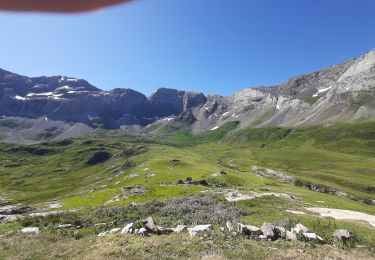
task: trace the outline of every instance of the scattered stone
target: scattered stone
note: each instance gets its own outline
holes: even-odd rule
[[[158,233],[159,231],[159,229],[152,217],[148,217],[147,219],[142,220],[142,222],[144,226],[145,229],[146,227],[146,230],[152,233]]]
[[[33,233],[37,235],[41,233],[40,229],[37,227],[29,227],[21,229],[21,232],[24,233]]]
[[[128,224],[121,230],[121,234],[130,233],[132,233],[133,229],[134,223],[130,223]]]
[[[286,240],[291,241],[297,241],[297,237],[296,233],[290,231],[286,231]]]
[[[208,225],[198,225],[192,228],[188,228],[187,230],[191,237],[192,236],[196,236],[197,234],[208,230],[211,229],[212,225],[210,224],[206,224]]]
[[[286,229],[284,227],[276,226],[274,230],[277,238],[287,239],[286,238]]]
[[[277,198],[281,198],[294,200],[298,199],[291,195],[280,193],[261,193],[251,192],[250,194],[246,195],[245,195],[238,191],[229,191],[224,195],[227,200],[228,201],[233,202],[246,200],[250,200],[266,196],[271,196]]]
[[[213,177],[216,177],[221,175],[218,173],[214,173],[210,175]]]
[[[249,225],[244,225],[240,223],[238,225],[238,233],[241,234],[248,236],[257,236],[262,235],[262,230],[259,228],[255,226]]]
[[[0,215],[0,223],[12,222],[17,220],[18,219],[22,217],[22,215],[18,215],[18,214],[16,215]]]
[[[139,176],[139,174],[138,173],[135,173],[131,174],[125,177],[128,178],[134,178]]]
[[[113,228],[115,229],[111,229],[109,232],[109,234],[113,234],[117,233],[121,231],[121,228]]]
[[[6,205],[8,206],[0,207],[0,215],[10,215],[23,214],[32,211],[36,210],[39,208],[32,206],[22,206]]]
[[[175,228],[172,228],[173,232],[177,233],[181,233],[184,229],[185,231],[186,226],[184,225],[179,225]]]
[[[186,184],[190,185],[194,185],[209,186],[208,182],[206,180],[202,180],[194,181],[191,177],[187,177],[185,181],[179,180],[175,183],[178,185]]]
[[[320,241],[320,242],[324,241],[323,238],[322,238],[314,233],[303,233],[304,238],[310,241]]]
[[[110,233],[108,232],[110,231],[104,231],[106,232],[102,232],[97,235],[98,237],[102,237]]]
[[[77,211],[74,209],[70,210],[66,210],[54,211],[46,212],[30,213],[29,216],[32,217],[47,217],[56,215],[64,213],[68,213],[75,212]]]
[[[335,230],[334,234],[334,238],[339,241],[345,242],[351,239],[352,237],[352,236],[348,230],[342,229],[338,229],[336,230]]]
[[[108,224],[106,223],[98,223],[94,224],[94,227],[104,226]]]
[[[266,222],[260,227],[262,228],[260,228],[263,234],[263,235],[266,239],[270,239],[272,240],[276,239],[276,236],[274,230],[275,232],[275,227],[270,223],[266,223]]]
[[[62,204],[57,202],[55,203],[51,203],[47,205],[49,209],[57,209],[62,207]]]
[[[259,176],[267,178],[273,178],[275,177],[279,179],[281,183],[285,183],[290,184],[294,183],[295,180],[294,177],[285,175],[281,172],[276,171],[271,169],[261,168],[254,166],[253,165],[252,170],[257,176]]]
[[[145,236],[150,236],[146,228],[140,228],[137,232],[138,235]]]
[[[61,224],[56,227],[62,229],[67,228],[72,228],[75,226],[71,224]]]
[[[225,231],[225,228],[224,227],[220,227],[220,231],[223,232]]]
[[[154,173],[150,173],[152,174],[148,174],[147,173],[146,178],[150,178],[156,176],[156,174]]]
[[[295,225],[296,226],[292,228],[291,231],[298,234],[299,233],[306,233],[310,230],[308,228],[303,225],[299,223]]]

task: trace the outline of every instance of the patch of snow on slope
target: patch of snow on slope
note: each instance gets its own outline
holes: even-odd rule
[[[14,98],[18,100],[26,100],[26,98],[18,95],[17,94]]]
[[[210,129],[211,131],[215,130],[219,128],[219,126],[216,126]]]
[[[313,97],[317,97],[319,94],[327,91],[331,89],[333,87],[326,87],[328,88],[319,89],[318,92],[313,95]]]

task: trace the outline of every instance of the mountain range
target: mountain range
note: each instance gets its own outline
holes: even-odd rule
[[[41,77],[25,77],[0,68],[0,140],[24,142],[28,139],[37,139],[43,137],[64,138],[88,133],[97,128],[112,129],[125,129],[134,133],[149,133],[155,130],[154,125],[170,124],[188,127],[194,132],[214,130],[226,123],[232,121],[238,122],[240,128],[246,127],[293,126],[313,125],[336,122],[375,118],[375,49],[361,57],[311,73],[289,79],[286,83],[276,86],[247,88],[237,92],[230,96],[211,95],[165,88],[160,88],[149,97],[132,89],[114,89],[110,91],[104,91],[92,85],[85,80],[65,76]],[[25,132],[34,135],[25,139]]]

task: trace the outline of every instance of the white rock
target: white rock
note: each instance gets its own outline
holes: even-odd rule
[[[211,229],[212,225],[210,224],[206,224],[208,225],[198,225],[192,228],[188,228],[187,230],[190,235],[193,236],[197,235],[198,233],[206,231],[210,229]]]
[[[288,231],[286,231],[286,240],[291,241],[297,241],[297,237],[296,233]]]
[[[299,232],[306,233],[310,230],[308,228],[303,225],[299,223],[295,225],[296,226],[292,228],[291,231],[295,233],[301,233]]]
[[[121,234],[130,233],[132,233],[133,229],[134,223],[130,223],[128,224],[121,230]]]
[[[61,228],[71,228],[75,226],[71,224],[70,224],[61,224],[56,227]]]
[[[37,235],[41,233],[40,229],[37,227],[29,227],[21,229],[21,232],[24,233],[32,233],[37,234]]]
[[[115,229],[111,229],[109,232],[109,234],[112,234],[117,233],[121,231],[121,228],[113,228]]]
[[[323,241],[323,238],[322,238],[314,233],[303,233],[303,235],[306,239],[310,240],[314,240]]]
[[[181,233],[186,227],[185,225],[179,225],[175,228],[172,228],[173,232],[177,233]]]

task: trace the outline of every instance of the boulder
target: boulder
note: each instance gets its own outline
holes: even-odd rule
[[[291,241],[296,241],[298,240],[297,237],[296,233],[290,231],[286,231],[286,240]]]
[[[40,229],[37,227],[29,227],[21,229],[21,232],[24,233],[32,233],[37,235],[41,233]]]
[[[291,230],[293,232],[298,234],[299,233],[306,233],[310,230],[308,228],[303,225],[299,223],[295,225]]]
[[[286,239],[286,229],[284,227],[276,226],[274,230],[276,235],[276,237],[280,237],[281,238]]]
[[[181,233],[184,229],[185,231],[186,226],[184,225],[179,225],[175,228],[172,228],[173,232],[177,233]]]
[[[263,234],[263,236],[264,238],[273,240],[277,238],[275,232],[275,227],[270,223],[266,223],[266,222],[260,227],[262,228],[260,228]]]
[[[112,229],[107,233],[112,234],[113,234],[117,233],[121,231],[121,228],[116,228]]]
[[[198,225],[192,228],[188,228],[187,230],[190,235],[192,236],[196,236],[197,234],[208,230],[211,229],[212,225],[210,224],[206,224],[208,225]]]
[[[142,236],[150,236],[148,230],[145,228],[140,228],[137,233],[138,234]]]
[[[128,224],[121,230],[121,234],[130,233],[134,232],[133,231],[133,229],[134,223],[130,223]]]
[[[244,225],[240,223],[238,225],[238,233],[241,234],[249,236],[258,236],[262,234],[262,230],[255,226],[249,225]]]
[[[348,230],[342,229],[336,229],[334,233],[334,237],[336,240],[344,242],[349,240],[353,237],[352,236]]]
[[[159,231],[159,229],[152,217],[148,217],[147,219],[142,220],[142,222],[147,231],[151,233],[158,233]]]
[[[318,241],[320,242],[324,241],[323,238],[322,238],[314,233],[303,233],[303,236],[306,240],[311,241]]]
[[[102,232],[97,235],[98,237],[102,237],[110,233],[108,232],[110,231],[106,231]]]

